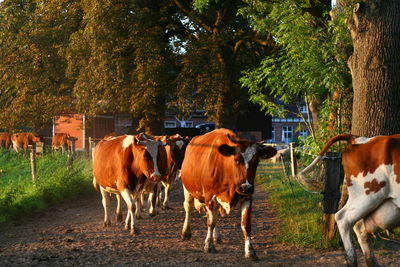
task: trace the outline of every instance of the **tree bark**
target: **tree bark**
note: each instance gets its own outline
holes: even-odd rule
[[[353,103],[352,129],[351,134],[369,137],[377,135],[388,135],[400,132],[400,77],[398,72],[400,68],[400,1],[396,0],[378,1],[380,0],[367,0],[355,5],[351,16],[347,21],[351,33],[354,49],[352,56],[348,59],[348,64],[351,71],[354,94]]]

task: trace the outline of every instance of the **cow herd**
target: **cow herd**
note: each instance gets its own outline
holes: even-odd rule
[[[2,132],[0,135],[0,146],[6,149],[10,149],[12,144],[12,148],[17,152],[22,149],[25,155],[29,145],[33,146],[37,143],[42,141],[40,136],[34,133],[27,132],[21,133],[16,133],[12,134],[10,133]],[[55,133],[52,139],[52,149],[53,151],[61,149],[64,147],[66,149],[71,150],[71,142],[78,139],[74,137],[67,133]]]
[[[219,242],[221,238],[216,224],[218,212],[222,215],[228,214],[237,206],[241,212],[241,228],[244,238],[244,250],[246,258],[257,259],[252,243],[251,228],[252,197],[254,190],[254,181],[259,160],[271,158],[277,153],[276,149],[263,143],[241,139],[233,131],[226,129],[217,129],[211,132],[192,138],[184,138],[178,134],[171,136],[152,136],[144,134],[118,136],[114,133],[106,136],[96,145],[92,152],[93,164],[93,186],[101,193],[104,212],[104,226],[110,226],[110,197],[113,193],[117,198],[116,221],[122,221],[121,198],[125,201],[127,208],[125,227],[132,235],[139,232],[137,221],[143,209],[144,195],[148,193],[149,215],[154,216],[157,201],[162,202],[162,209],[169,209],[168,200],[172,182],[177,179],[181,179],[184,197],[183,207],[185,211],[185,216],[181,236],[183,240],[191,239],[191,212],[193,208],[206,213],[208,229],[203,252],[212,253],[216,251],[214,244]],[[383,229],[391,230],[400,225],[400,135],[380,136],[369,138],[359,137],[348,134],[340,134],[329,140],[312,163],[298,174],[299,181],[307,185],[304,174],[314,167],[322,158],[331,145],[340,140],[346,141],[347,145],[342,154],[342,162],[349,197],[344,207],[336,213],[335,218],[344,245],[348,265],[357,266],[357,257],[351,239],[351,228],[355,232],[368,266],[374,266],[378,264],[368,241],[369,236]],[[0,133],[0,146],[9,149],[12,143],[14,150],[21,148],[26,152],[28,146],[41,141],[37,135],[30,133],[20,133],[14,134]],[[52,141],[52,148],[69,147],[71,141],[77,139],[66,134],[56,134]],[[165,198],[161,200],[162,192]]]
[[[102,139],[96,146],[93,152],[93,184],[96,189],[101,192],[104,211],[104,226],[110,225],[110,213],[109,209],[110,193],[115,194],[117,198],[116,218],[121,220],[121,196],[127,206],[127,215],[125,221],[125,228],[135,235],[139,230],[136,219],[140,217],[143,201],[143,194],[149,193],[149,215],[155,215],[154,208],[157,199],[160,195],[160,185],[164,185],[164,193],[163,208],[168,209],[168,199],[171,182],[178,177],[181,177],[184,193],[184,200],[185,218],[182,231],[182,239],[191,239],[190,215],[192,207],[206,212],[208,232],[205,241],[204,252],[215,252],[214,243],[221,240],[216,224],[217,210],[226,215],[237,206],[241,208],[241,228],[244,236],[245,246],[245,258],[257,258],[251,242],[251,219],[252,197],[254,190],[254,182],[257,166],[260,159],[272,157],[277,151],[273,148],[254,141],[243,140],[237,137],[235,133],[226,129],[218,129],[192,139],[182,137],[178,135],[170,136],[150,136],[145,134],[118,136],[108,136]]]

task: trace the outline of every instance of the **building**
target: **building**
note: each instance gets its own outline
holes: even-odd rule
[[[308,136],[309,132],[306,126],[305,120],[308,120],[308,111],[306,105],[301,103],[297,106],[291,105],[284,107],[290,112],[287,112],[285,117],[281,118],[277,117],[273,117],[272,120],[271,139],[268,139],[269,142],[274,143],[289,143],[297,139],[301,136]],[[295,114],[301,114],[301,117]]]

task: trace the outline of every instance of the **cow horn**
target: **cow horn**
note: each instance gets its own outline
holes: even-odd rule
[[[227,135],[228,139],[234,143],[237,144],[239,141],[236,139],[232,137],[228,134]]]

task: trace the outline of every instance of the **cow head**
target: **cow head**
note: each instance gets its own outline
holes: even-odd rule
[[[33,143],[41,142],[41,137],[40,136],[36,134],[32,134],[32,139],[31,139]]]
[[[266,159],[271,157],[276,154],[276,149],[268,146],[264,146],[259,143],[252,141],[244,140],[240,140],[233,137],[228,134],[227,135],[228,138],[233,145],[223,144],[218,147],[218,150],[223,156],[230,157],[232,161],[231,165],[234,169],[234,175],[237,179],[237,185],[236,192],[243,195],[248,195],[254,193],[254,181],[257,167],[260,159]]]
[[[139,134],[134,137],[134,145],[138,152],[134,161],[140,169],[141,173],[142,173],[150,180],[154,182],[161,182],[161,173],[163,173],[164,166],[159,166],[159,159],[162,154],[166,152],[161,148],[167,144],[160,141],[154,140],[143,134]]]
[[[183,161],[186,148],[190,140],[189,136],[185,138],[176,133],[176,135],[170,136],[167,140],[167,144],[171,146],[172,155],[172,159],[175,164],[176,168],[177,169],[181,169],[181,168]]]

